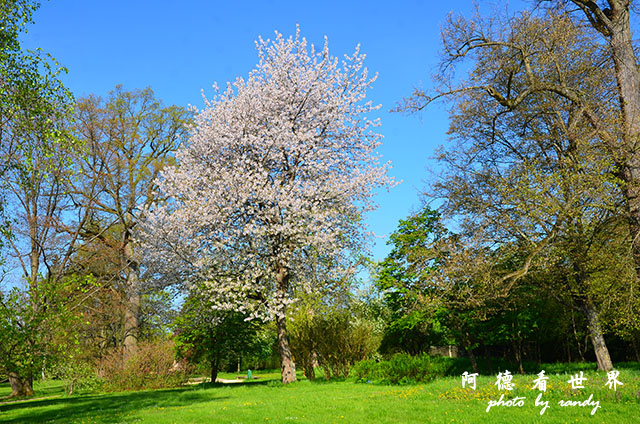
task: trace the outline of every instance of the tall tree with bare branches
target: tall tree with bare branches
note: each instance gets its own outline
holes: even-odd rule
[[[497,283],[497,290],[507,292],[523,277],[540,265],[540,258],[549,263],[563,264],[566,278],[558,280],[551,290],[562,301],[583,314],[587,323],[600,369],[612,368],[601,322],[601,300],[596,293],[604,286],[624,292],[635,286],[636,280],[625,271],[634,268],[625,260],[624,247],[630,245],[629,232],[620,231],[620,221],[624,221],[629,183],[619,171],[625,162],[617,135],[620,120],[614,62],[599,42],[595,32],[576,24],[569,14],[550,11],[541,16],[526,11],[516,15],[477,16],[470,19],[452,16],[443,31],[444,55],[438,78],[438,91],[430,94],[419,90],[404,106],[416,111],[440,96],[453,102],[450,132],[455,145],[440,155],[446,171],[431,193],[446,200],[445,211],[461,217],[475,240],[482,236],[494,243],[516,246],[525,255],[518,269],[502,274],[495,271],[486,274]],[[604,264],[597,258],[614,252],[619,256],[607,264],[620,264],[621,268],[604,267],[623,278],[601,279]],[[459,78],[452,70],[465,59],[472,62],[468,77]]]
[[[125,291],[123,348],[128,351],[135,350],[138,334],[140,299],[140,260],[131,233],[141,217],[140,212],[154,201],[155,180],[162,167],[172,161],[172,154],[181,142],[190,114],[183,108],[175,106],[164,106],[150,88],[128,91],[118,85],[105,100],[96,96],[89,96],[78,101],[76,109],[75,134],[84,143],[84,150],[78,158],[81,177],[74,190],[85,197],[84,202],[91,205],[91,215],[82,235],[88,241],[99,244],[104,248],[95,250],[116,262],[111,264],[107,283],[120,283]],[[91,185],[97,186],[94,192],[86,189]]]

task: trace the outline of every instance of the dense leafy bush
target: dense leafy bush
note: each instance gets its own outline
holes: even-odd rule
[[[71,356],[65,363],[58,364],[47,372],[49,377],[64,382],[65,391],[67,395],[72,395],[78,391],[89,392],[94,392],[100,390],[104,384],[104,380],[97,375],[96,368],[92,361]]]
[[[217,310],[214,304],[201,289],[193,287],[185,301],[177,318],[174,322],[175,341],[177,349],[176,356],[180,360],[185,359],[190,365],[197,365],[202,369],[201,362],[206,362],[210,375],[211,381],[215,381],[219,370],[233,371],[243,363],[255,369],[256,365],[269,362],[273,352],[272,346],[277,340],[275,328],[269,329],[257,320],[247,320],[247,314],[235,311],[225,311]]]
[[[352,363],[366,359],[375,353],[380,344],[381,334],[372,320],[355,316],[350,310],[337,307],[328,307],[319,303],[309,303],[299,307],[289,324],[291,346],[295,359],[302,367],[307,378],[311,380],[315,378],[314,366],[322,367],[325,378],[338,377],[348,378]]]
[[[359,382],[372,382],[386,384],[410,384],[427,382],[439,377],[452,376],[461,376],[464,371],[472,372],[469,358],[463,357],[456,358],[437,356],[430,356],[426,354],[415,356],[399,353],[387,360],[379,361],[370,359],[357,362],[352,367],[351,374]],[[548,374],[565,374],[576,373],[580,371],[595,371],[598,365],[593,362],[557,363],[544,363],[540,364],[530,361],[524,361],[525,372],[529,374],[535,374],[543,370]],[[509,370],[514,371],[518,365],[500,358],[492,358],[493,367],[490,371],[484,358],[478,362],[480,375],[495,375],[499,371]],[[640,363],[629,362],[616,364],[619,368],[640,370]]]
[[[141,342],[134,353],[125,356],[120,351],[115,351],[101,359],[98,364],[98,375],[104,379],[104,391],[119,391],[162,388],[179,386],[187,379],[185,370],[174,366],[174,357],[175,347],[173,341],[160,340],[149,342]]]
[[[432,356],[425,354],[415,356],[402,353],[395,355],[388,360],[377,362],[373,360],[366,360],[358,362],[352,367],[352,373],[356,378],[357,381],[372,381],[389,384],[406,384],[427,382],[439,377],[450,375],[456,367],[456,360],[451,358]]]

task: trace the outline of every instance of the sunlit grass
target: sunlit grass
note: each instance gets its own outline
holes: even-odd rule
[[[499,423],[570,423],[581,422],[604,423],[625,423],[640,422],[640,400],[636,397],[640,387],[640,372],[632,369],[622,369],[619,379],[626,384],[614,392],[605,386],[606,373],[585,372],[585,389],[572,390],[567,381],[571,375],[549,373],[548,392],[543,395],[550,405],[542,417],[534,403],[537,392],[532,390],[534,375],[514,376],[515,391],[500,393],[495,385],[495,376],[478,376],[476,391],[461,388],[461,377],[450,377],[436,380],[428,384],[397,386],[357,383],[350,381],[327,382],[321,378],[316,383],[304,380],[285,386],[279,383],[277,371],[267,373],[253,372],[258,378],[250,382],[224,385],[207,383],[176,389],[105,394],[90,394],[68,397],[62,395],[62,386],[51,383],[36,385],[37,395],[45,397],[16,403],[0,403],[0,422],[17,423],[199,423],[476,423],[484,422]],[[489,400],[496,400],[505,393],[505,400],[518,396],[526,397],[524,407],[494,407],[485,413]],[[560,407],[557,402],[564,399],[585,400],[590,395],[601,404],[593,416],[590,407]],[[243,373],[226,373],[219,376],[226,379],[235,379]],[[9,388],[1,384],[0,395],[9,393]]]

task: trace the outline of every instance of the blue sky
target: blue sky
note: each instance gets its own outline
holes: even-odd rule
[[[24,48],[42,48],[70,70],[64,78],[65,85],[78,97],[90,94],[105,95],[119,83],[130,89],[150,86],[165,104],[202,107],[201,89],[211,96],[213,82],[221,85],[240,76],[246,76],[258,61],[254,41],[259,37],[272,38],[276,30],[287,36],[295,33],[296,24],[300,25],[302,35],[315,45],[322,45],[324,36],[328,36],[330,53],[335,56],[352,53],[357,43],[367,55],[366,65],[371,72],[380,75],[368,98],[382,106],[379,115],[382,125],[378,131],[385,136],[379,152],[394,165],[390,175],[404,182],[389,192],[382,192],[376,197],[380,208],[367,216],[368,227],[379,236],[386,236],[394,230],[398,222],[420,207],[419,191],[434,178],[434,150],[446,141],[447,115],[445,106],[434,106],[419,115],[409,116],[388,111],[405,96],[409,96],[415,86],[431,87],[430,77],[437,63],[440,46],[440,29],[450,11],[470,16],[474,9],[473,0],[427,1],[333,1],[313,2],[276,0],[252,1],[195,1],[133,0],[123,1],[51,0],[44,3],[35,15],[35,22],[22,39]],[[385,238],[377,238],[372,250],[374,258],[381,259],[390,251]],[[505,2],[481,2],[484,10]],[[510,1],[511,9],[520,6],[522,2]]]

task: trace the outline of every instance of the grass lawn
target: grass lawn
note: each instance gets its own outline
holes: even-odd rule
[[[311,382],[304,380],[285,386],[277,382],[279,377],[277,373],[266,374],[256,373],[260,378],[251,382],[223,385],[202,384],[189,387],[163,390],[66,396],[62,395],[62,385],[51,382],[36,385],[37,398],[24,401],[0,402],[0,422],[5,423],[304,423],[534,423],[640,423],[640,370],[623,369],[619,378],[624,384],[615,392],[606,387],[606,374],[586,371],[585,389],[571,390],[567,374],[550,374],[547,391],[543,396],[550,406],[543,415],[539,414],[541,408],[534,405],[537,392],[530,389],[535,375],[514,376],[515,391],[498,393],[495,376],[478,376],[476,390],[462,389],[460,376],[445,378],[426,384],[398,386],[357,383],[351,381]],[[526,398],[522,407],[495,406],[486,412],[489,400],[499,400],[501,394],[505,394],[504,400],[520,397]],[[559,407],[559,400],[585,401],[591,395],[592,405]],[[0,388],[0,398],[11,391],[4,383]],[[599,408],[591,415],[595,400],[599,402]],[[235,374],[220,375],[231,380]]]

